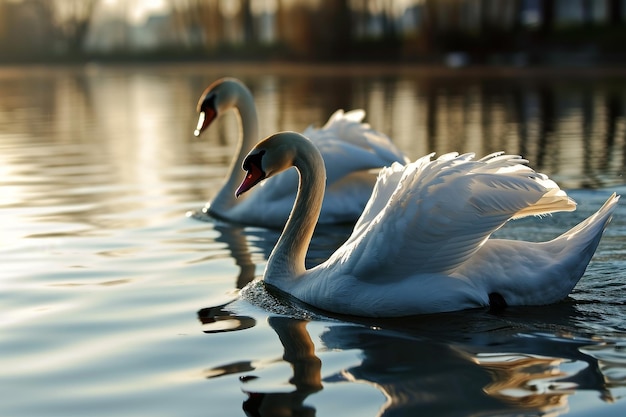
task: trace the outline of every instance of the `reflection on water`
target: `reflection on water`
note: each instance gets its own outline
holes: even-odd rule
[[[291,365],[293,373],[290,383],[294,386],[294,390],[290,392],[265,392],[249,391],[244,388],[248,398],[243,404],[243,408],[248,414],[263,416],[294,415],[315,415],[315,410],[304,403],[308,396],[322,389],[321,372],[322,361],[315,355],[315,346],[306,330],[307,321],[295,320],[285,317],[269,317],[269,324],[278,336],[284,348],[283,360]]]
[[[0,319],[1,415],[38,416],[173,415],[232,416],[286,413],[305,415],[528,415],[597,412],[624,414],[626,386],[626,306],[623,295],[626,288],[626,209],[621,205],[588,270],[568,301],[551,307],[508,310],[499,315],[478,311],[386,321],[359,320],[351,317],[329,317],[267,292],[257,278],[278,237],[277,231],[231,225],[184,215],[200,208],[216,193],[228,169],[238,131],[233,115],[222,118],[200,141],[193,137],[196,101],[203,88],[221,75],[237,76],[250,86],[258,102],[262,134],[285,129],[302,130],[311,123],[321,124],[338,108],[364,108],[373,127],[387,133],[413,158],[429,152],[472,151],[483,154],[498,150],[520,153],[570,191],[580,205],[574,214],[516,221],[500,231],[502,237],[547,240],[592,213],[613,190],[626,195],[624,180],[626,78],[489,77],[399,73],[331,75],[315,71],[273,72],[193,66],[116,68],[91,66],[86,68],[0,70],[0,301],[5,312]],[[307,261],[309,267],[325,259],[347,236],[350,227],[322,227],[317,230]]]
[[[468,312],[413,319],[409,322],[395,319],[373,326],[328,322],[320,337],[322,344],[317,349],[306,326],[310,321],[282,316],[270,316],[267,321],[278,337],[283,348],[282,360],[290,365],[288,380],[277,384],[274,367],[280,362],[251,363],[231,363],[208,370],[207,375],[212,378],[238,374],[247,397],[242,404],[248,415],[270,416],[281,415],[315,415],[317,401],[308,397],[322,390],[333,390],[336,384],[355,383],[366,384],[380,391],[385,399],[376,415],[455,415],[462,410],[481,410],[480,415],[558,415],[569,411],[571,397],[586,391],[593,392],[606,403],[613,403],[621,399],[626,385],[624,374],[624,356],[619,345],[565,332],[549,335],[534,327],[532,321],[514,319],[518,328],[511,327],[510,318],[483,312]],[[357,362],[338,371],[323,371],[321,356],[342,351],[358,351]],[[554,318],[543,325],[570,327],[568,315],[581,314],[565,306],[540,308],[541,312]]]
[[[237,315],[225,309],[226,304],[220,306],[204,308],[198,311],[198,317],[203,326],[203,333],[218,333],[230,331],[243,330],[253,327],[256,323],[256,321],[253,317]]]
[[[522,154],[533,166],[559,180],[565,188],[596,187],[620,182],[625,164],[626,134],[626,80],[587,78],[478,78],[423,76],[362,76],[336,77],[268,74],[240,76],[250,87],[257,101],[263,136],[281,130],[302,130],[310,124],[321,125],[336,108],[365,108],[368,122],[375,128],[386,133],[413,158],[432,152],[471,151],[481,155],[500,150]],[[158,71],[143,67],[130,71],[96,68],[89,70],[34,72],[31,76],[0,72],[0,123],[4,145],[27,144],[29,163],[22,158],[2,161],[3,171],[10,180],[35,172],[39,163],[57,171],[69,182],[76,180],[76,170],[110,184],[139,187],[151,200],[172,198],[170,194],[155,186],[160,180],[177,178],[196,165],[202,165],[206,177],[197,180],[203,184],[222,175],[224,163],[230,160],[237,128],[232,117],[204,136],[211,146],[193,139],[195,101],[206,85],[222,73],[216,71],[179,74],[175,68]],[[196,184],[193,191],[209,198],[216,190],[204,190]],[[66,166],[79,153],[82,166]],[[119,211],[128,210],[128,206],[110,208]],[[47,143],[64,147],[45,148]],[[147,199],[137,199],[136,205]]]

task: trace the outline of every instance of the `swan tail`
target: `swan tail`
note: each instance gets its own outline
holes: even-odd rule
[[[552,261],[559,259],[554,270],[555,276],[550,289],[543,287],[544,296],[548,297],[545,301],[550,302],[566,297],[584,274],[598,246],[604,230],[610,221],[618,203],[619,197],[614,192],[598,211],[568,231],[551,241],[544,244],[549,248],[548,253],[552,253]],[[554,293],[551,299],[547,296],[552,292]]]
[[[545,243],[549,253],[552,253],[552,259],[562,259],[557,264],[561,266],[557,269],[562,270],[561,277],[567,276],[570,278],[561,281],[561,285],[565,286],[564,291],[565,295],[569,293],[583,275],[597,248],[604,231],[610,221],[619,201],[619,197],[614,192],[598,211],[571,229],[551,241]]]
[[[596,241],[591,250],[595,251],[597,244],[602,233],[610,221],[620,198],[616,193],[613,193],[598,211],[571,229],[555,239],[556,240],[570,240],[574,239],[582,241],[588,241],[591,243]]]
[[[598,246],[604,230],[610,221],[620,197],[613,193],[598,211],[571,229],[550,241],[533,243],[520,241],[494,239],[487,241],[477,257],[461,267],[458,273],[470,276],[477,271],[482,271],[479,279],[484,280],[486,291],[503,297],[507,305],[543,305],[557,302],[568,296],[584,274]],[[515,268],[500,268],[501,265],[514,265]],[[501,263],[505,258],[507,263]]]

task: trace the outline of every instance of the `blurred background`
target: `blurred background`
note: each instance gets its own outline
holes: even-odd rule
[[[206,60],[210,59],[249,60],[269,59],[311,61],[379,60],[389,62],[441,63],[454,67],[469,65],[612,65],[626,62],[625,42],[626,0],[0,0],[0,62],[32,62],[104,60]]]
[[[574,213],[516,221],[500,231],[500,237],[546,241],[594,212],[612,191],[626,196],[626,0],[0,0],[0,306],[0,385],[3,389],[0,416],[40,417],[125,416],[223,416],[260,415],[242,391],[287,404],[284,415],[517,415],[626,415],[626,204],[621,204],[589,268],[568,302],[550,308],[427,318],[411,325],[349,326],[342,322],[278,320],[271,302],[237,300],[239,289],[261,273],[279,232],[186,217],[212,200],[228,175],[240,133],[235,112],[227,112],[199,138],[194,137],[197,100],[208,85],[224,75],[240,78],[251,90],[258,110],[260,135],[321,125],[338,109],[365,109],[370,126],[388,135],[412,159],[434,152],[475,152],[479,157],[499,150],[524,156],[532,167],[556,180],[579,204]],[[348,228],[336,227],[316,234],[316,260],[347,237]]]

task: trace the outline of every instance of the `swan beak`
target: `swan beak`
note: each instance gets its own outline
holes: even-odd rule
[[[250,164],[249,168],[243,181],[235,193],[236,197],[238,197],[245,192],[249,190],[264,179],[265,179],[266,175],[258,166],[254,164]]]
[[[217,113],[216,111],[208,107],[206,110],[200,112],[196,130],[194,132],[194,136],[199,137],[202,132],[216,119]]]

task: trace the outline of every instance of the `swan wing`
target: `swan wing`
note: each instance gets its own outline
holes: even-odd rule
[[[338,110],[331,116],[326,124],[321,128],[308,127],[303,134],[313,142],[322,154],[326,168],[328,183],[330,185],[353,172],[372,169],[390,165],[395,162],[407,163],[408,159],[404,155],[393,143],[389,137],[373,129],[367,124],[361,122],[366,113],[362,110],[353,110],[347,113],[342,110]]]
[[[495,230],[501,227],[505,222],[538,203],[547,194],[557,194],[552,188],[555,184],[525,165],[527,161],[516,155],[493,154],[476,161],[473,154],[460,155],[452,153],[443,155],[433,161],[430,154],[406,166],[396,165],[386,169],[380,175],[372,196],[351,236],[329,261],[333,263],[340,263],[359,279],[372,282],[429,273],[448,273],[462,264],[476,252]]]
[[[395,163],[390,166],[381,169],[371,195],[361,215],[353,228],[353,232],[346,243],[362,239],[362,234],[365,234],[376,217],[387,208],[392,196],[396,190],[402,178],[405,167],[399,163]],[[414,164],[424,163],[428,163],[434,153],[418,159]]]

